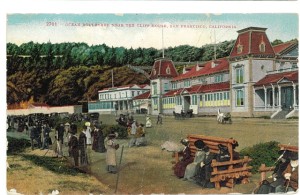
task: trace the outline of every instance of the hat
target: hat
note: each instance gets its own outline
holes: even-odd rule
[[[85,122],[85,126],[89,127],[91,124],[90,122]]]
[[[204,148],[205,144],[202,140],[196,140],[194,143],[195,147],[198,149],[202,150]]]
[[[283,155],[282,156],[281,158],[286,159],[288,159],[290,155],[290,151],[282,149],[283,150],[279,150],[278,153],[279,155]]]
[[[182,144],[186,146],[187,146],[189,142],[188,139],[183,139],[179,142]]]
[[[291,160],[298,160],[298,153],[296,152],[290,152],[289,156]]]
[[[218,144],[218,147],[221,152],[224,152],[228,150],[227,146],[220,144]]]
[[[112,134],[112,133],[108,135],[108,137],[109,139],[116,138],[116,134]]]
[[[69,126],[71,125],[67,122],[66,124],[65,122],[65,126]]]

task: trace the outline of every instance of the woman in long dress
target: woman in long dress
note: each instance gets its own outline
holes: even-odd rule
[[[115,143],[116,134],[109,134],[107,139],[106,142],[106,148],[107,150],[106,157],[107,171],[110,173],[117,173],[116,160],[116,150],[118,149],[119,145]]]
[[[195,148],[196,146],[197,152],[195,154],[194,161],[186,167],[185,173],[184,176],[184,180],[194,181],[194,177],[195,177],[200,168],[200,163],[203,162],[205,155],[205,151],[203,151],[205,144],[202,140],[197,140],[194,142]]]
[[[183,156],[181,160],[175,164],[174,168],[174,172],[177,177],[179,178],[183,178],[185,173],[185,168],[186,170],[187,165],[193,162],[193,157],[191,155],[191,151],[189,147],[189,141],[186,139],[182,139],[181,142],[185,147],[182,152],[180,152],[182,155]]]

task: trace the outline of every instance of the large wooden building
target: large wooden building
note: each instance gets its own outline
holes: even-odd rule
[[[267,115],[273,118],[280,114],[288,117],[298,115],[298,42],[297,40],[277,45],[273,47],[268,38],[266,32],[266,28],[250,27],[238,31],[238,36],[229,57],[209,61],[203,64],[197,64],[184,70],[183,74],[178,74],[172,60],[163,58],[156,60],[153,66],[150,78],[151,80],[151,94],[152,114],[156,114],[160,113],[169,114],[173,112],[185,112],[189,109],[193,109],[194,114],[201,115],[216,115],[218,108],[223,112],[231,112],[232,115],[248,117]]]

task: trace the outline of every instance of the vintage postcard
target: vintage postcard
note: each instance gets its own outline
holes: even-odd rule
[[[208,194],[298,193],[298,138],[299,86],[298,82],[299,50],[299,17],[297,13],[223,14],[49,14],[7,14],[6,33],[6,72],[7,108],[6,125],[7,147],[6,189],[9,194]]]

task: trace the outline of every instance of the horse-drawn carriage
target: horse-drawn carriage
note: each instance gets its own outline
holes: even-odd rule
[[[193,109],[189,109],[189,111],[188,109],[185,113],[182,109],[180,113],[175,113],[177,112],[173,111],[173,116],[174,114],[175,119],[179,119],[192,118],[194,116],[193,113]]]

